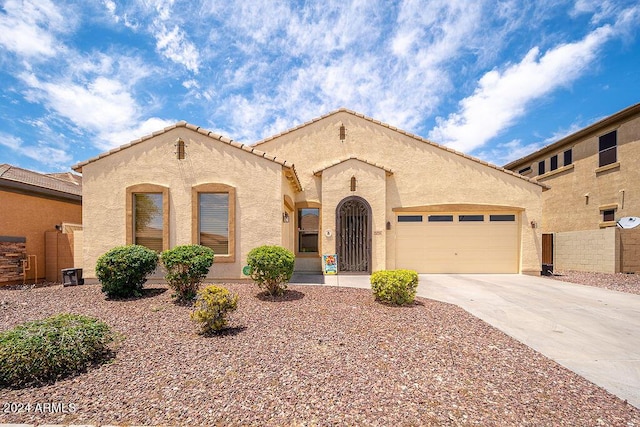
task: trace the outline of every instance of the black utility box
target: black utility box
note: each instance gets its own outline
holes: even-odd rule
[[[82,268],[68,268],[66,269],[62,269],[63,286],[68,286],[83,285],[85,280],[82,278]]]

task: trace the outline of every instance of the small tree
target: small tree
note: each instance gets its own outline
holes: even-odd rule
[[[165,277],[169,285],[176,293],[178,300],[184,301],[193,300],[200,284],[207,274],[214,261],[214,251],[210,248],[198,245],[185,245],[174,247],[173,249],[165,251],[161,254],[161,260],[167,272]]]
[[[250,277],[257,284],[259,288],[264,289],[270,296],[278,296],[283,294],[286,290],[287,284],[293,274],[295,257],[291,251],[279,246],[269,246],[265,245],[253,249],[248,253],[247,262],[251,271]]]
[[[115,298],[123,297],[140,296],[143,285],[146,281],[146,276],[156,269],[158,261],[158,254],[154,251],[143,246],[137,245],[117,246],[101,256],[98,260],[96,266],[96,275],[102,285],[102,290],[108,297]]]
[[[229,312],[236,310],[237,306],[238,296],[230,292],[225,288],[211,285],[198,292],[195,304],[195,309],[191,314],[191,319],[195,322],[199,323],[201,328],[201,333],[205,334],[221,330],[226,326],[227,321],[226,317]]]

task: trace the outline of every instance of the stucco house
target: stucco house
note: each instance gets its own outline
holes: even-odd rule
[[[95,277],[94,266],[98,257],[114,246],[136,242],[160,250],[183,244],[204,244],[213,248],[216,254],[210,278],[240,279],[248,251],[262,244],[281,245],[295,252],[297,272],[322,272],[322,255],[338,254],[338,273],[368,273],[381,269],[410,268],[422,273],[516,273],[539,274],[541,267],[540,233],[537,225],[542,219],[542,194],[546,185],[439,145],[353,111],[340,109],[252,145],[245,145],[183,121],[74,166],[83,175],[84,277]]]
[[[72,173],[52,174],[44,174],[5,164],[0,164],[0,286],[25,282],[31,283],[45,280],[54,281],[61,281],[61,269],[74,266],[73,231],[81,227],[82,213],[82,192],[81,177]]]
[[[616,227],[617,221],[624,217],[640,217],[640,112],[640,104],[635,104],[504,166],[505,168],[521,174],[550,187],[542,196],[543,211],[541,229],[543,233],[544,263],[553,265],[555,269],[613,272],[640,272],[640,228],[626,231]]]

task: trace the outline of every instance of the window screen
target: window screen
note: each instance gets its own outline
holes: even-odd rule
[[[545,173],[545,163],[544,161],[540,161],[538,164],[538,174],[541,175]]]
[[[599,166],[603,166],[617,162],[617,131],[613,131],[609,133],[599,137]]]
[[[550,170],[552,171],[557,169],[558,167],[558,157],[559,156],[555,155],[550,158]]]
[[[510,222],[515,221],[515,215],[490,215],[490,221],[493,222]]]
[[[431,215],[427,218],[429,222],[453,222],[453,215]]]
[[[161,193],[133,193],[134,213],[134,244],[141,245],[158,252],[163,251],[163,201]]]
[[[572,164],[572,149],[571,149],[564,151],[564,166],[566,166]]]
[[[483,222],[484,220],[484,215],[459,215],[459,222]]]
[[[615,221],[615,210],[606,210],[602,212],[603,216],[603,220],[604,222],[608,222]]]
[[[298,210],[298,251],[302,253],[318,253],[319,208],[303,208]]]
[[[518,173],[521,174],[526,174],[530,172],[532,171],[530,170],[532,170],[530,166],[524,168],[519,170]]]
[[[229,193],[199,193],[199,244],[211,248],[216,255],[229,255]]]
[[[398,218],[398,222],[421,222],[424,220],[423,219],[422,215],[399,215]]]

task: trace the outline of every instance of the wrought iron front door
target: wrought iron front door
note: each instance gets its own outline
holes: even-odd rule
[[[336,251],[338,256],[338,272],[366,273],[371,273],[371,209],[368,203],[363,199],[356,196],[345,198],[338,206],[336,212],[336,222],[337,236],[336,243],[337,247]]]

